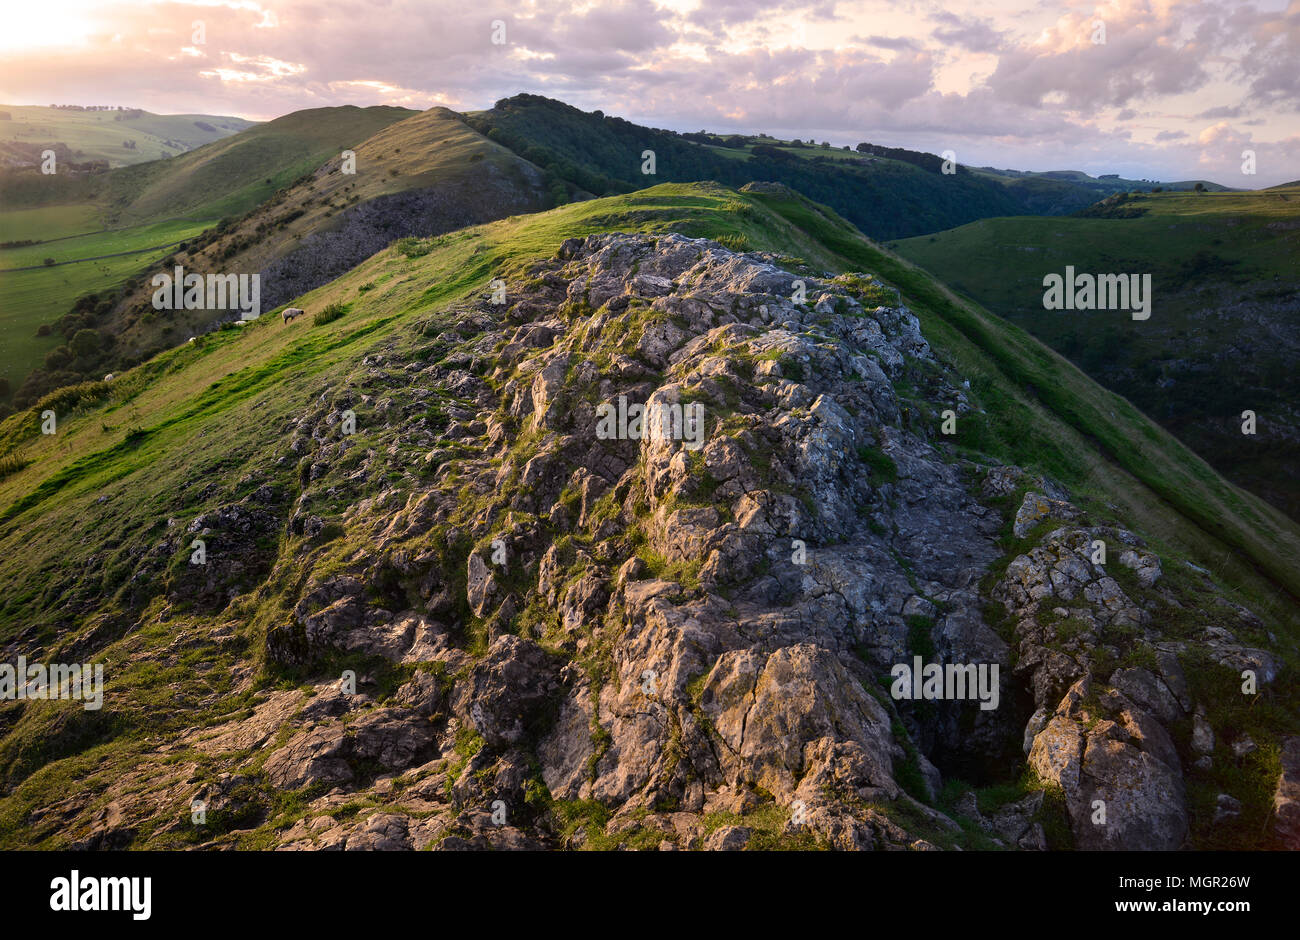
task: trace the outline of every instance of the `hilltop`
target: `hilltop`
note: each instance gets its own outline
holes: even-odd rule
[[[1109,176],[1096,178],[1078,171],[1035,172],[968,167],[959,163],[946,168],[942,156],[866,142],[836,148],[825,142],[779,139],[766,134],[681,133],[642,126],[600,111],[586,112],[544,96],[521,94],[498,101],[490,110],[466,113],[468,123],[546,170],[550,179],[564,181],[600,195],[634,191],[659,178],[675,181],[713,180],[736,186],[757,179],[782,182],[808,197],[828,205],[870,237],[889,240],[925,234],[991,216],[1027,214],[1058,215],[1072,213],[1116,192],[1154,188],[1157,184]],[[645,150],[655,153],[655,179],[641,171]],[[1163,184],[1166,188],[1192,190],[1196,181]],[[1218,184],[1201,182],[1210,191],[1226,189]]]
[[[1224,480],[1165,431],[1023,332],[959,298],[822,207],[779,185],[670,184],[395,244],[300,298],[309,316],[287,325],[272,317],[210,333],[105,382],[68,390],[0,424],[0,617],[7,656],[106,663],[105,710],[64,701],[0,705],[0,837],[7,846],[322,848],[1142,848],[1295,846],[1291,806],[1272,802],[1295,735],[1300,528]],[[892,692],[891,666],[913,658],[1001,666],[996,709],[970,701],[903,701]],[[598,407],[619,400],[670,405],[700,420],[661,437],[601,434]],[[59,414],[58,434],[39,434],[40,409]],[[1109,801],[1111,823],[1092,825],[1093,799]],[[189,821],[192,799],[208,808],[202,828]],[[1242,695],[1242,669],[1257,675],[1258,690]]]
[[[1289,185],[1251,192],[1115,194],[1074,218],[991,218],[942,233],[897,242],[898,251],[992,311],[1025,328],[1168,428],[1228,477],[1300,519],[1300,496],[1292,471],[1300,454],[1300,386],[1293,365],[1300,355],[1300,266],[1300,187]],[[1044,275],[1064,272],[1066,264],[1086,272],[1150,272],[1155,300],[1151,318],[1140,322],[1115,312],[1047,312],[1042,305]],[[1242,411],[1257,413],[1258,434],[1242,435]]]

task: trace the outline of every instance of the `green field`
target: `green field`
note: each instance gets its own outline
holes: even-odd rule
[[[936,273],[944,273],[950,286],[995,303],[996,309],[1020,312],[1042,311],[1042,276],[1048,272],[1062,272],[1066,264],[1093,271],[1129,271],[1135,263],[1159,277],[1157,288],[1176,289],[1186,261],[1203,250],[1243,269],[1242,276],[1268,276],[1294,268],[1300,249],[1300,186],[1249,192],[1143,194],[1126,200],[1110,218],[1024,217],[986,219],[940,233],[893,242],[904,255]],[[1144,214],[1126,218],[1117,214],[1130,210]]]
[[[100,256],[167,245],[189,238],[216,223],[217,219],[195,221],[175,220],[152,223],[114,231],[102,231],[35,245],[0,250],[0,273],[19,268],[43,264],[46,258],[52,258],[58,263],[96,258]]]
[[[50,350],[64,342],[57,332],[40,338],[35,331],[68,311],[79,297],[89,292],[116,289],[127,279],[142,269],[155,264],[170,253],[169,248],[101,260],[21,272],[0,273],[0,377],[8,379],[12,387],[17,388],[33,364],[39,364]]]
[[[99,221],[100,213],[95,206],[88,204],[74,204],[0,212],[0,243],[25,240],[36,241],[46,241],[80,235],[98,230],[102,227]]]
[[[116,289],[131,275],[167,256],[173,249],[153,246],[168,245],[196,235],[212,224],[208,222],[173,221],[150,224],[115,232],[100,232],[28,247],[0,250],[0,375],[16,389],[31,368],[63,341],[57,333],[39,338],[36,329],[59,318],[70,309],[77,298],[88,292]],[[42,264],[46,256],[75,263],[17,271],[9,269]],[[76,260],[131,251],[133,253],[94,260]]]
[[[815,157],[820,156],[830,160],[849,161],[862,159],[863,155],[851,149],[846,150],[841,147],[822,148],[820,144],[797,146],[788,141],[751,138],[749,144],[743,148],[734,148],[717,145],[706,145],[710,151],[720,156],[738,160],[748,159],[752,153],[752,149],[755,144],[765,144],[794,156],[810,160]]]

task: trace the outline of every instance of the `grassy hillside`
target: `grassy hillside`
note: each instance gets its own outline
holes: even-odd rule
[[[549,205],[551,197],[543,187],[541,171],[469,128],[454,112],[438,107],[390,125],[355,148],[355,173],[345,173],[337,156],[246,214],[168,256],[167,262],[195,272],[259,272],[266,308],[341,273],[399,237],[436,234],[507,215],[540,210]],[[134,291],[127,291],[106,324],[117,337],[117,348],[123,355],[136,355],[210,328],[214,318],[231,316],[228,312],[203,310],[157,313],[151,306],[152,287],[142,281]]]
[[[355,146],[386,126],[416,113],[406,109],[387,107],[360,108],[349,106],[306,110],[293,113],[164,161],[153,161],[98,174],[45,176],[35,171],[0,174],[0,204],[6,210],[85,204],[95,207],[107,228],[185,215],[212,219],[248,210],[287,183],[308,172],[343,149]]]
[[[942,233],[898,242],[897,250],[961,292],[1026,329],[1159,421],[1229,477],[1300,519],[1300,494],[1292,471],[1300,454],[1300,383],[1293,366],[1300,348],[1300,187],[1286,186],[1255,192],[1165,193],[1112,197],[1081,218],[1009,218],[985,220]],[[1088,273],[1151,272],[1155,304],[1150,319],[1137,322],[1121,312],[1044,311],[1042,278],[1050,272],[1063,273],[1067,264]],[[1259,415],[1258,435],[1242,436],[1240,412],[1250,409]]]
[[[491,110],[465,116],[473,127],[546,170],[550,182],[566,181],[599,195],[634,191],[659,180],[680,181],[712,180],[736,187],[753,180],[778,181],[830,206],[872,237],[893,238],[936,230],[976,218],[1022,211],[1016,201],[999,184],[980,179],[963,169],[954,175],[940,174],[937,157],[929,169],[896,159],[871,157],[820,148],[798,147],[768,138],[735,138],[731,148],[717,145],[727,139],[708,135],[686,135],[644,127],[598,112],[586,113],[557,101],[532,95],[520,95],[497,102]],[[656,173],[653,178],[642,173],[643,151],[655,151]]]
[[[410,453],[405,469],[367,478],[359,464],[367,449],[366,416],[384,403],[350,399],[349,383],[362,375],[440,357],[475,336],[456,305],[493,279],[521,275],[532,260],[553,254],[565,238],[601,231],[679,232],[716,239],[732,248],[771,251],[794,270],[869,271],[900,289],[937,353],[967,375],[974,412],[963,419],[957,443],[1054,476],[1074,489],[1076,504],[1146,534],[1171,569],[1181,558],[1199,563],[1281,631],[1300,630],[1300,528],[1267,505],[1228,484],[1166,432],[1018,328],[953,295],[923,272],[869,241],[832,213],[792,194],[736,192],[711,184],[666,184],[633,194],[577,203],[384,249],[347,274],[294,301],[312,312],[337,303],[343,315],[327,322],[306,318],[286,327],[273,317],[215,332],[157,356],[114,381],[66,391],[0,426],[0,639],[46,648],[50,657],[95,655],[104,661],[114,708],[96,713],[48,702],[0,711],[0,771],[15,785],[0,801],[0,842],[51,845],[66,836],[43,810],[55,799],[101,800],[108,781],[143,762],[192,762],[196,774],[216,773],[215,759],[182,740],[183,731],[250,715],[256,691],[295,686],[265,661],[265,633],[285,621],[309,571],[373,552],[373,542],[350,536],[347,518],[365,506],[314,502],[327,528],[311,538],[285,530],[249,550],[240,593],[221,616],[170,604],[186,574],[186,555],[157,551],[188,521],[262,489],[293,502],[308,474],[287,444],[309,405],[322,399],[358,410],[361,432],[338,472],[361,472],[369,498],[397,507],[421,491],[424,454]],[[914,387],[906,403],[922,427],[948,404]],[[35,414],[46,407],[60,415],[57,435],[40,435]],[[298,794],[277,795],[273,819],[302,810]],[[456,405],[440,398],[429,402],[431,414]],[[251,746],[242,758],[256,772],[258,757]],[[256,848],[260,833],[251,830],[240,844]]]
[[[39,158],[40,151],[63,145],[72,161],[79,163],[103,161],[111,168],[172,157],[252,127],[256,123],[237,117],[194,114],[161,115],[141,110],[92,111],[38,106],[16,106],[0,104],[0,166],[21,164]]]
[[[271,459],[281,427],[308,386],[343,380],[346,369],[387,338],[402,337],[410,321],[553,249],[566,237],[604,230],[677,231],[801,258],[820,270],[871,270],[899,288],[920,319],[927,336],[970,377],[973,396],[987,417],[969,422],[958,440],[1045,473],[1113,507],[1120,518],[1166,541],[1171,552],[1196,560],[1227,583],[1243,586],[1256,605],[1295,619],[1292,597],[1300,595],[1300,529],[1280,513],[1227,483],[1171,435],[1019,329],[956,297],[919,270],[869,242],[835,216],[799,198],[729,191],[717,186],[666,184],[633,195],[591,201],[442,235],[409,257],[397,248],[382,251],[349,274],[294,301],[313,310],[339,302],[349,313],[327,327],[285,328],[272,316],[157,356],[112,384],[85,390],[86,407],[66,413],[56,437],[37,434],[34,411],[15,415],[0,425],[0,447],[31,464],[0,482],[0,513],[7,525],[0,576],[32,585],[7,597],[0,621],[53,626],[51,609],[32,603],[36,596],[57,596],[59,577],[47,585],[36,573],[76,569],[96,551],[94,544],[68,544],[69,533],[127,513],[105,531],[146,531],[172,509],[198,510],[170,481],[204,478],[203,466],[235,466],[262,447]],[[144,498],[118,501],[110,496],[127,488]],[[245,429],[228,437],[216,432],[218,425]],[[193,447],[199,430],[211,425],[201,447]],[[27,541],[28,550],[16,553],[13,538]]]
[[[60,342],[59,337],[35,337],[35,329],[68,313],[76,299],[92,292],[114,294],[130,276],[169,254],[171,247],[215,225],[221,218],[239,216],[317,168],[323,162],[415,112],[399,108],[350,106],[297,112],[170,159],[94,174],[44,176],[32,169],[0,172],[0,245],[0,285],[0,332],[7,340],[0,348],[0,374],[15,390]],[[47,257],[62,263],[58,268],[13,272],[14,268],[43,264]]]

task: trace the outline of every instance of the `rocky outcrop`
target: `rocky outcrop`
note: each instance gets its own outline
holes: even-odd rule
[[[552,260],[536,265],[500,311],[485,303],[460,313],[473,337],[434,367],[406,371],[451,392],[455,448],[431,451],[432,485],[392,509],[375,500],[351,515],[403,582],[421,587],[401,602],[429,612],[395,616],[363,599],[364,569],[323,582],[295,609],[296,662],[316,662],[331,649],[363,649],[393,661],[457,663],[449,695],[408,682],[397,701],[423,702],[442,754],[424,769],[462,815],[443,838],[487,838],[471,821],[499,800],[512,819],[540,787],[557,804],[607,806],[606,839],[661,830],[664,845],[726,849],[752,846],[756,835],[744,825],[704,828],[712,813],[744,814],[769,801],[789,817],[781,836],[854,848],[927,845],[878,809],[915,796],[934,800],[944,771],[978,775],[1024,758],[1045,786],[1059,787],[1075,845],[1088,848],[1177,849],[1189,836],[1183,762],[1173,736],[1194,710],[1177,643],[1162,637],[1150,611],[1163,563],[1134,532],[1094,523],[1059,485],[1016,468],[953,458],[895,383],[924,371],[931,398],[966,412],[962,381],[932,354],[914,316],[870,278],[796,276],[765,259],[679,236],[600,235],[566,241]],[[969,697],[913,701],[888,695],[890,669],[917,656],[943,664],[998,665],[997,708],[983,709]],[[285,783],[348,779],[338,740],[316,729],[289,742],[267,766]],[[970,819],[1000,845],[1044,849],[1041,795]],[[1012,495],[1012,535],[1029,545],[987,586],[1005,516],[988,500]],[[455,557],[419,548],[426,531],[472,542],[458,584],[447,581]],[[1222,662],[1246,661],[1252,652],[1226,636],[1212,638]],[[461,638],[472,622],[482,624],[490,645],[466,658]],[[985,617],[989,599],[1005,608],[1011,631],[1001,635]],[[543,817],[532,818],[535,835],[555,839]]]

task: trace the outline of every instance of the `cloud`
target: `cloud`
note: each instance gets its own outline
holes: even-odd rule
[[[1243,109],[1239,106],[1217,106],[1201,112],[1195,116],[1198,119],[1234,118],[1241,116]]]
[[[864,44],[895,51],[919,51],[924,47],[918,40],[908,37],[890,37],[874,35],[857,40]]]
[[[985,53],[995,53],[1001,51],[1005,45],[1004,32],[994,28],[986,21],[973,18],[964,18],[948,11],[930,15],[930,21],[942,24],[931,32],[931,36],[945,45],[956,46],[972,52]]]
[[[1070,0],[1060,11],[1009,0],[946,0],[942,8],[913,0],[606,0],[533,0],[494,7],[440,0],[277,0],[272,10],[264,0],[66,0],[80,5],[77,22],[41,41],[42,17],[17,18],[6,31],[31,27],[33,43],[11,46],[0,72],[0,101],[125,104],[166,112],[223,113],[268,118],[302,108],[346,104],[478,109],[524,90],[672,129],[756,130],[849,143],[865,140],[914,148],[955,149],[963,162],[1033,169],[1135,167],[1147,178],[1203,166],[1198,136],[1222,120],[1255,133],[1254,146],[1280,164],[1300,130],[1300,0],[1279,12],[1269,0],[1242,0],[1231,7],[1209,0]],[[492,20],[504,20],[507,43],[492,44]],[[206,43],[193,42],[191,23],[205,23]],[[1275,183],[1300,175],[1277,165]],[[1105,23],[1105,43],[1093,43],[1097,21]]]

